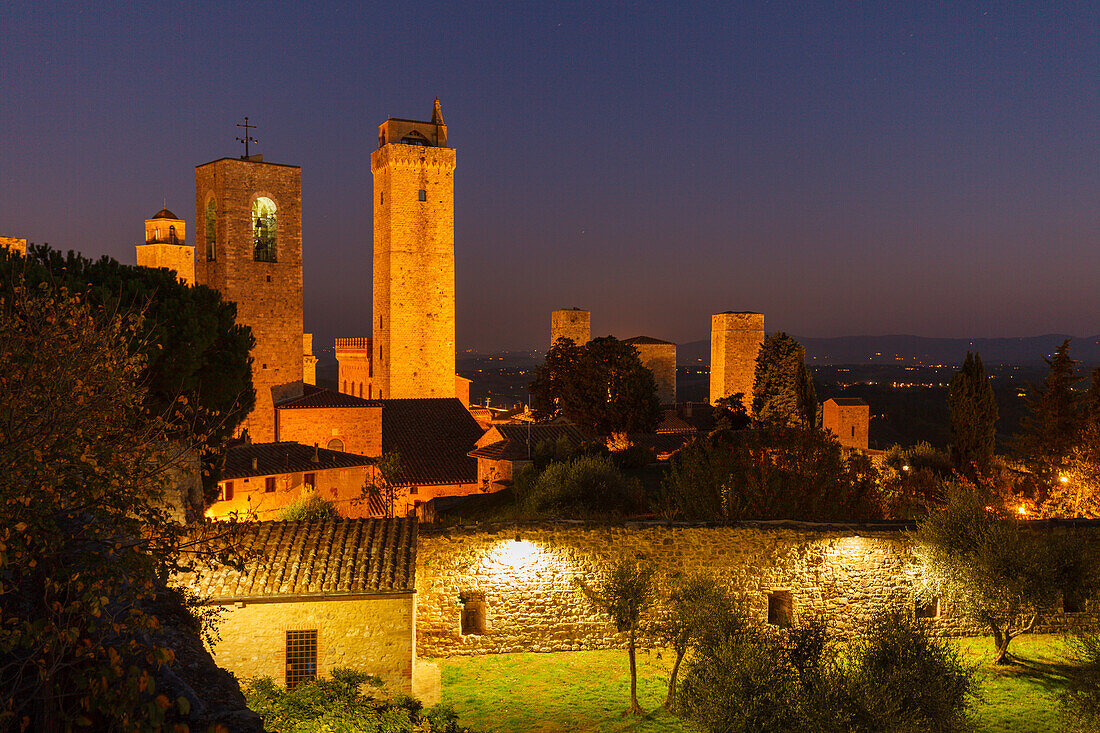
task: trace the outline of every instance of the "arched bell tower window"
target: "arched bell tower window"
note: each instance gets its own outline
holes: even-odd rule
[[[266,197],[258,197],[253,201],[252,208],[253,236],[254,244],[254,260],[261,262],[277,262],[276,235],[276,207],[274,202]]]
[[[173,244],[178,244],[177,234],[174,225],[169,225],[168,235],[169,241]]]
[[[407,145],[426,146],[431,146],[431,144],[425,136],[415,130],[412,130],[402,138],[400,142]]]
[[[214,261],[216,258],[216,216],[215,203],[213,197],[207,200],[205,215],[205,236],[207,261]]]

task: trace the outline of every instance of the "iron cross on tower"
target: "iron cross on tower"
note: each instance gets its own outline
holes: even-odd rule
[[[256,126],[248,124],[249,117],[245,116],[244,120],[245,120],[244,124],[237,124],[236,126],[240,128],[244,128],[244,137],[236,137],[236,141],[244,143],[245,149],[245,155],[241,157],[247,159],[249,156],[249,143],[258,141],[249,134],[249,129],[256,129]]]

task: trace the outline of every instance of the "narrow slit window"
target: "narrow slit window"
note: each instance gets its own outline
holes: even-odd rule
[[[426,201],[426,190],[424,189],[420,189],[418,195],[419,201],[424,202]]]

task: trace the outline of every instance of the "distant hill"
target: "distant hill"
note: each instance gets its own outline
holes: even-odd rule
[[[959,364],[967,351],[978,351],[987,365],[1008,364],[1024,365],[1041,363],[1043,356],[1049,356],[1069,335],[1050,334],[1037,337],[968,339],[931,338],[903,335],[838,337],[834,338],[812,338],[794,337],[807,349],[807,359],[810,365],[869,364],[920,365]],[[1087,364],[1100,363],[1100,336],[1072,337],[1070,354],[1076,359]],[[678,344],[677,358],[680,365],[708,364],[710,357],[709,340]]]

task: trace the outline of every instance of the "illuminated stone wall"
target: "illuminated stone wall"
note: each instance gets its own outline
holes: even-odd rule
[[[305,480],[306,472],[296,472],[220,480],[218,499],[206,509],[206,517],[214,519],[227,519],[233,516],[253,518],[258,521],[277,520],[280,514],[289,504],[315,494],[331,502],[343,517],[368,517],[373,515],[367,501],[357,501],[361,496],[363,487],[372,477],[374,468],[367,466],[345,467],[312,471],[314,480],[313,486],[307,486]],[[227,483],[233,483],[233,499],[224,499]],[[275,478],[275,492],[266,492],[268,478]]]
[[[902,529],[870,531],[824,525],[780,526],[763,523],[733,528],[643,525],[598,527],[563,523],[484,530],[421,530],[417,557],[418,653],[425,656],[536,651],[542,652],[614,647],[626,642],[602,616],[595,613],[572,581],[575,576],[595,585],[603,571],[619,558],[651,560],[658,568],[662,595],[666,595],[670,576],[706,573],[746,602],[749,612],[766,621],[769,592],[790,591],[796,616],[822,613],[840,634],[856,632],[876,613],[894,601],[914,609],[920,570]],[[461,634],[462,597],[471,597],[484,598],[485,634]],[[957,614],[945,599],[934,627],[943,634],[980,633]],[[1052,614],[1047,628],[1064,626],[1065,614]]]
[[[335,339],[335,357],[338,362],[338,381],[337,388],[339,392],[372,400],[376,396],[372,383],[373,378],[371,364],[372,342],[371,338],[357,337]]]
[[[136,245],[136,265],[151,268],[166,268],[174,272],[181,283],[186,284],[194,284],[195,280],[194,247],[189,245],[180,245],[159,243]]]
[[[316,444],[320,447],[367,456],[376,457],[381,455],[382,408],[379,404],[375,406],[351,407],[327,407],[311,408],[283,407],[277,409],[277,440],[298,442],[308,446]],[[343,447],[329,444],[335,439],[341,441]]]
[[[20,254],[21,255],[26,256],[27,250],[27,240],[24,238],[0,236],[0,248],[9,249]]]
[[[591,315],[590,311],[576,308],[553,311],[551,315],[551,328],[550,341],[551,347],[560,338],[569,338],[578,346],[583,346],[591,340]]]
[[[240,607],[235,604],[220,605],[226,612],[219,626],[221,638],[214,648],[213,655],[216,663],[240,678],[268,676],[281,685],[285,683],[286,659],[286,631],[291,630],[317,630],[317,673],[326,676],[334,668],[355,668],[379,675],[393,691],[411,692],[414,659],[413,630],[415,603],[411,594],[346,599],[332,598],[321,600],[309,599],[275,602],[253,602],[246,599]]]
[[[638,353],[640,362],[653,373],[657,389],[657,395],[661,405],[674,405],[676,401],[676,358],[677,349],[676,344],[665,342],[655,342],[656,340],[631,339],[626,341],[635,347]]]
[[[710,401],[713,405],[717,400],[738,392],[743,392],[746,409],[751,413],[756,358],[765,335],[763,314],[745,312],[739,313],[728,312],[712,315],[710,374]]]

